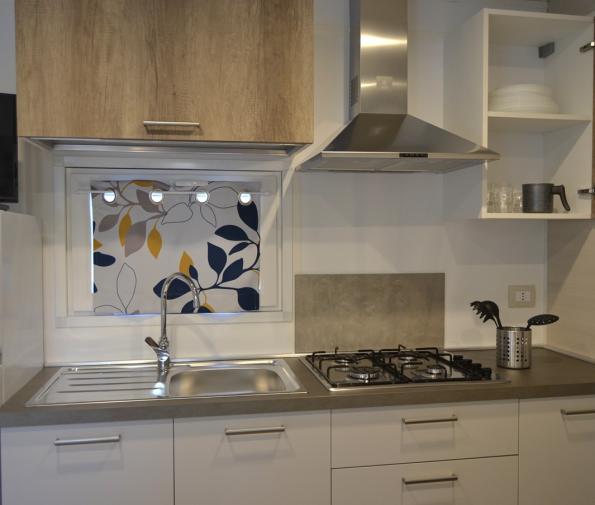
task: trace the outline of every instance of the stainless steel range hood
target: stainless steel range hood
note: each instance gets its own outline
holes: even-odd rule
[[[413,116],[407,114],[407,94],[408,90],[407,73],[407,0],[350,0],[350,122],[322,152],[302,164],[301,170],[335,171],[445,172],[500,159],[499,154]]]

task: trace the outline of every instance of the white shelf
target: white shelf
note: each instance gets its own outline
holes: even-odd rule
[[[591,121],[591,117],[586,115],[564,114],[521,113],[504,112],[488,111],[488,122],[489,128],[498,131],[544,133],[583,124],[587,124]]]
[[[579,220],[592,219],[590,214],[575,213],[573,212],[563,213],[497,213],[483,212],[481,218],[483,219],[508,220],[512,219],[523,220]]]
[[[589,16],[581,16],[509,10],[487,9],[489,16],[489,44],[524,46],[533,46],[537,47],[547,43],[561,40],[577,32],[593,23],[593,18]]]

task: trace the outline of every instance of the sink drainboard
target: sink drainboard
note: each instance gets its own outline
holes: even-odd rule
[[[303,393],[305,390],[285,360],[279,359],[269,360],[247,360],[175,363],[166,375],[159,375],[157,367],[152,365],[88,366],[61,368],[36,394],[26,405],[30,406],[144,400],[171,398],[182,398],[296,393]]]

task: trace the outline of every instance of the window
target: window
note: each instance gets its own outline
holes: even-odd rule
[[[280,173],[210,173],[202,171],[144,171],[141,178],[138,171],[103,169],[67,169],[68,215],[68,315],[138,315],[159,313],[162,283],[169,274],[180,271],[194,280],[200,290],[200,313],[233,313],[281,310],[281,238]],[[175,280],[170,289],[168,311],[184,313],[192,311],[192,298],[186,284]]]

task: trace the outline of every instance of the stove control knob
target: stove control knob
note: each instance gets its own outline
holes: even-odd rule
[[[483,378],[487,379],[491,379],[492,375],[492,369],[488,367],[484,368],[481,368],[481,374]]]
[[[463,356],[461,355],[454,355],[453,357],[453,361],[458,362],[462,360],[463,358]]]
[[[472,363],[471,365],[471,369],[474,371],[480,371],[482,368],[482,364],[480,363]]]
[[[470,359],[461,359],[459,362],[460,365],[466,367],[468,367],[472,364],[472,360]]]

